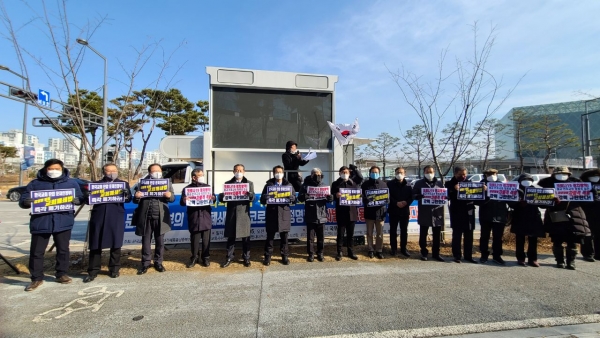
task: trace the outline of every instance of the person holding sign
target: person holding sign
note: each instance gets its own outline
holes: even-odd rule
[[[89,254],[88,275],[82,282],[88,283],[94,280],[100,271],[102,249],[110,249],[109,269],[110,277],[115,278],[119,277],[121,250],[125,228],[125,214],[124,203],[131,202],[131,196],[129,184],[122,180],[118,179],[118,169],[116,165],[112,163],[108,163],[103,166],[103,170],[104,176],[102,180],[90,184],[90,194],[87,203],[93,205],[91,212],[89,224]],[[99,204],[94,204],[95,195],[99,196]],[[97,194],[96,188],[100,188]],[[103,199],[103,195],[108,197]]]
[[[400,226],[400,242],[401,254],[407,257],[411,257],[407,250],[408,234],[408,227],[410,215],[410,206],[413,201],[412,189],[405,179],[405,169],[401,167],[395,168],[395,178],[387,183],[387,186],[389,190],[390,201],[388,210],[390,229],[390,239],[391,255],[395,257],[397,249],[398,223]]]
[[[533,178],[529,173],[525,173],[518,176],[519,188],[519,201],[508,202],[509,207],[512,208],[511,232],[515,234],[516,244],[516,256],[518,264],[522,266],[526,266],[525,261],[526,257],[528,266],[539,267],[537,260],[537,254],[538,238],[545,238],[541,213],[538,206],[528,204],[525,200],[525,190],[529,187],[533,187]],[[526,235],[528,240],[528,246],[527,253],[525,253],[525,239]]]
[[[219,194],[219,202],[227,204],[224,233],[224,237],[227,237],[227,256],[225,262],[220,266],[224,268],[228,267],[234,259],[235,245],[235,239],[241,237],[243,254],[242,255],[244,267],[248,267],[251,265],[250,258],[250,235],[251,229],[250,208],[250,204],[254,201],[255,197],[253,182],[249,181],[245,176],[245,168],[243,164],[236,164],[233,168],[234,177],[225,183],[225,187],[232,185],[244,187],[245,191],[240,191],[243,198],[235,199],[228,199],[224,193]]]
[[[265,220],[267,235],[264,249],[265,251],[263,264],[266,266],[270,265],[275,235],[278,231],[280,235],[280,252],[282,259],[282,264],[288,265],[289,261],[288,257],[289,253],[288,238],[289,231],[291,230],[291,215],[290,204],[295,204],[295,193],[294,188],[291,183],[284,178],[284,170],[282,166],[276,165],[273,169],[274,178],[268,180],[262,191],[260,199],[261,204],[266,205]]]
[[[136,227],[135,234],[142,237],[142,255],[141,266],[137,273],[139,275],[145,274],[149,268],[152,259],[151,242],[153,235],[155,240],[154,261],[154,267],[156,271],[161,272],[166,271],[163,265],[164,245],[164,234],[171,230],[171,221],[168,203],[172,203],[176,199],[172,187],[168,179],[162,179],[162,168],[160,164],[155,163],[148,166],[148,174],[137,186],[133,201],[138,206],[135,210],[132,219],[132,224]]]
[[[480,250],[481,254],[480,263],[487,263],[489,255],[489,244],[490,234],[492,234],[492,253],[493,261],[500,265],[506,265],[501,256],[503,252],[502,247],[502,239],[504,231],[508,218],[508,211],[506,202],[499,200],[492,199],[486,194],[485,200],[476,202],[479,206],[479,221],[481,226],[480,239]],[[497,182],[497,169],[487,169],[483,172],[485,177],[480,181],[487,186],[488,182]]]
[[[387,204],[389,201],[389,191],[385,182],[380,180],[380,168],[376,166],[372,166],[369,171],[369,179],[364,182],[361,187],[362,191],[364,209],[364,213],[367,229],[367,240],[369,251],[369,258],[373,258],[375,254],[378,259],[383,259],[383,223],[384,225],[387,209]],[[375,248],[373,245],[373,231],[375,227],[376,237]]]
[[[351,204],[347,205],[340,205],[343,195],[339,189],[351,189],[359,191],[358,197],[360,198],[360,187],[354,181],[350,180],[350,171],[348,167],[342,166],[339,170],[339,179],[333,182],[331,188],[331,192],[335,199],[336,204],[335,208],[337,224],[337,236],[336,240],[337,250],[336,260],[340,261],[343,255],[342,252],[344,233],[346,234],[346,244],[348,252],[348,257],[356,261],[358,258],[353,251],[353,240],[355,224],[358,218],[358,213],[357,206]]]
[[[297,149],[297,143],[291,140],[286,143],[286,152],[282,154],[283,169],[291,171],[297,171],[300,167],[305,165],[310,162],[307,160],[303,160],[301,154]],[[297,172],[287,172],[287,179],[293,186],[296,191],[300,191],[302,186],[302,179],[301,175]]]
[[[427,238],[430,226],[432,230],[432,258],[438,261],[444,262],[445,260],[440,255],[441,230],[444,224],[444,211],[445,199],[441,200],[428,198],[426,204],[424,190],[429,189],[441,189],[439,191],[445,190],[441,181],[436,178],[434,169],[430,164],[423,168],[424,178],[415,182],[413,189],[413,198],[418,200],[418,223],[420,227],[419,240],[421,255],[421,260],[427,261],[428,252],[427,247]],[[431,203],[432,199],[436,203]],[[438,203],[439,201],[444,203]]]
[[[475,216],[474,212],[475,206],[473,201],[460,199],[458,198],[460,182],[471,182],[466,179],[467,171],[466,167],[455,167],[453,178],[445,183],[448,193],[450,217],[452,232],[452,251],[454,258],[454,262],[461,263],[462,252],[461,251],[461,241],[464,235],[464,260],[473,263],[478,263],[472,258],[473,234],[475,227]]]
[[[56,282],[63,284],[71,283],[72,279],[67,275],[70,262],[69,251],[69,243],[74,222],[74,210],[73,205],[80,205],[84,198],[77,182],[69,177],[69,170],[65,168],[63,162],[57,159],[50,159],[44,163],[44,167],[38,171],[36,179],[32,180],[26,187],[26,192],[22,194],[19,204],[20,208],[27,209],[32,208],[29,227],[31,235],[29,266],[31,277],[31,282],[24,291],[33,291],[43,284],[44,272],[44,257],[45,251],[51,236],[56,246]],[[39,205],[38,212],[34,209]],[[61,193],[57,195],[59,189]]]
[[[584,182],[591,182],[594,199],[594,202],[582,203],[582,207],[585,213],[589,226],[592,235],[584,237],[583,243],[581,246],[581,252],[583,256],[583,259],[589,262],[593,262],[596,260],[600,260],[600,197],[598,192],[600,189],[600,169],[587,170],[582,174],[581,179]]]
[[[311,175],[305,178],[301,192],[299,193],[298,200],[305,203],[305,210],[304,217],[307,229],[307,262],[313,262],[315,251],[314,244],[315,234],[317,239],[317,248],[316,250],[317,260],[321,262],[324,260],[323,254],[324,244],[324,226],[327,221],[327,208],[326,204],[333,201],[333,195],[330,194],[330,187],[324,184],[321,168],[312,168]]]
[[[565,252],[563,248],[563,243],[566,243],[566,268],[572,270],[576,269],[575,262],[575,258],[577,254],[577,243],[581,243],[583,238],[590,235],[589,226],[584,212],[580,205],[580,202],[568,201],[562,201],[556,196],[554,206],[546,208],[544,219],[545,230],[549,233],[553,244],[553,251],[557,264],[557,268],[565,268]],[[581,182],[578,178],[572,177],[568,167],[566,166],[557,166],[554,170],[552,176],[543,179],[538,182],[538,185],[543,188],[555,188],[556,183]]]
[[[206,267],[210,266],[210,244],[212,224],[211,209],[211,205],[217,199],[212,192],[211,186],[205,183],[205,177],[202,169],[197,168],[192,171],[191,175],[192,183],[185,187],[182,191],[180,202],[180,206],[187,206],[186,210],[188,223],[188,229],[190,233],[191,251],[192,255],[186,266],[188,268],[193,268],[200,257],[202,266]]]

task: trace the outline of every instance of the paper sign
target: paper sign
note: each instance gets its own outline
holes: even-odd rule
[[[138,191],[142,192],[143,197],[163,197],[165,192],[169,191],[169,179],[140,179],[138,187]]]
[[[31,191],[32,206],[31,209],[31,214],[40,214],[58,212],[73,211],[74,207],[73,202],[75,194],[75,189],[58,189],[56,190],[45,190]]]
[[[551,188],[535,188],[527,187],[525,191],[525,200],[529,205],[544,206],[554,206],[555,189]]]
[[[267,189],[268,198],[267,199],[267,204],[291,204],[292,186],[268,186]]]
[[[389,195],[389,189],[385,188],[387,189],[380,189],[366,190],[365,193],[367,201],[367,207],[373,207],[386,205],[388,203]]]
[[[480,182],[459,182],[459,189],[457,199],[462,200],[485,200],[484,191],[484,183]]]
[[[125,182],[113,182],[109,183],[107,182],[105,183],[89,183],[89,196],[88,200],[90,205],[109,203],[125,203],[125,192],[126,186]]]
[[[211,187],[189,187],[185,188],[186,206],[196,207],[205,206],[211,205],[213,196],[212,189]]]
[[[223,201],[227,202],[228,201],[240,201],[249,200],[248,191],[249,193],[249,183],[236,183],[234,184],[224,184],[224,190],[223,195],[224,193]]]
[[[420,200],[422,205],[442,205],[446,203],[447,199],[447,188],[422,188],[421,193],[424,197]]]
[[[566,182],[564,183],[555,183],[555,195],[562,201],[593,202],[593,196],[591,183],[587,182]]]
[[[362,206],[361,189],[344,188],[340,188],[339,191],[341,195],[339,199],[339,205],[342,206]]]
[[[331,194],[330,192],[330,188],[329,186],[317,187],[312,186],[308,186],[307,189],[307,194],[308,196],[306,200],[323,200],[327,198],[327,196]]]
[[[488,195],[492,200],[507,201],[519,201],[519,196],[518,192],[519,182],[509,182],[505,183],[499,182],[488,182],[487,186],[488,190],[487,191]]]
[[[302,157],[302,160],[311,160],[317,158],[317,154],[311,150],[313,149],[311,148],[309,148],[309,152],[306,155]]]

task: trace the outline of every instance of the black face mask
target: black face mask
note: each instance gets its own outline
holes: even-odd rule
[[[313,175],[313,180],[317,183],[321,183],[322,179],[322,176]]]

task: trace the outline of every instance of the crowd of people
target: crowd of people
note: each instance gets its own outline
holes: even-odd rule
[[[339,177],[330,185],[329,194],[315,198],[310,194],[311,187],[325,187],[322,169],[314,168],[304,179],[295,171],[309,162],[302,159],[295,143],[291,141],[286,144],[286,153],[282,155],[283,166],[277,164],[272,170],[273,178],[267,181],[262,191],[260,203],[266,206],[265,216],[266,238],[262,264],[271,265],[275,235],[279,232],[281,264],[290,265],[288,238],[291,227],[290,205],[299,201],[304,203],[307,235],[307,262],[324,261],[324,227],[327,221],[327,203],[334,202],[337,223],[336,260],[341,261],[344,255],[353,260],[358,259],[354,251],[354,230],[358,215],[358,206],[340,203],[343,188],[360,192],[367,229],[368,257],[383,259],[383,226],[387,215],[390,223],[390,255],[410,257],[407,247],[410,204],[418,200],[418,212],[420,260],[429,260],[427,237],[432,232],[431,260],[445,261],[440,252],[441,231],[444,224],[444,205],[428,205],[423,203],[422,188],[447,188],[451,229],[453,262],[487,263],[490,255],[495,263],[503,265],[502,237],[507,224],[516,237],[516,258],[519,265],[538,267],[537,254],[538,239],[550,234],[553,244],[553,252],[558,268],[574,269],[578,242],[585,260],[600,259],[600,236],[597,231],[600,219],[600,200],[594,191],[595,202],[566,202],[555,198],[553,205],[546,207],[543,219],[539,207],[528,204],[524,199],[525,189],[533,185],[533,177],[526,173],[519,175],[519,200],[508,202],[486,198],[480,202],[458,198],[459,182],[468,182],[466,167],[456,167],[452,178],[443,184],[436,176],[433,166],[423,168],[423,177],[411,187],[406,181],[404,168],[396,167],[394,179],[384,182],[379,166],[371,166],[367,179],[352,165],[339,168]],[[119,179],[117,166],[107,163],[102,169],[104,176],[98,183],[121,182],[125,184],[122,202],[94,204],[89,223],[89,265],[85,283],[92,282],[98,274],[102,249],[110,249],[109,274],[111,278],[119,277],[121,250],[125,225],[124,203],[131,201],[137,205],[132,220],[136,235],[142,236],[142,259],[137,275],[145,274],[152,264],[156,271],[163,272],[164,234],[172,228],[168,204],[174,202],[175,194],[171,186],[159,196],[146,197],[137,188],[132,197],[128,183]],[[43,267],[44,253],[51,236],[56,246],[56,282],[70,284],[72,280],[67,274],[69,263],[69,241],[74,221],[74,210],[31,215],[30,230],[32,237],[29,264],[31,282],[24,290],[33,291],[43,283]],[[212,201],[226,203],[225,230],[227,254],[221,268],[227,268],[234,260],[236,238],[241,239],[243,266],[250,267],[250,205],[255,199],[254,184],[246,178],[244,164],[236,164],[233,168],[233,176],[226,184],[244,183],[248,187],[243,200],[226,200],[224,194],[212,195]],[[191,256],[185,267],[191,268],[198,264],[210,266],[210,244],[212,221],[210,204],[195,207],[187,204],[186,188],[209,187],[202,169],[194,169],[191,175],[191,184],[183,189],[180,200],[181,206],[186,206],[191,245]],[[87,203],[80,189],[60,160],[50,159],[39,172],[36,179],[29,183],[19,203],[22,208],[30,208],[33,202],[31,192],[41,190],[73,189],[73,205]],[[595,183],[600,180],[600,169],[586,171],[580,179],[573,177],[568,167],[555,167],[553,174],[537,183],[540,187],[553,188],[555,183],[580,181]],[[476,205],[478,205],[481,229],[479,262],[473,258],[473,239]],[[270,187],[285,187],[290,193],[285,203],[268,203]],[[387,190],[386,200],[370,206],[366,191]],[[145,179],[162,179],[162,167],[158,164],[151,164]],[[497,170],[486,169],[483,184],[497,181]],[[492,238],[491,252],[489,246],[490,234]],[[525,253],[525,238],[529,246]],[[562,244],[566,242],[566,255]],[[154,238],[154,255],[151,246]],[[286,177],[285,170],[291,170]],[[400,244],[398,249],[398,228]]]

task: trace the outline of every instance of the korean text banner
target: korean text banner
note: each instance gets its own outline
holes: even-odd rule
[[[223,199],[225,201],[238,201],[249,200],[248,192],[249,190],[249,183],[236,183],[234,184],[224,184],[224,188],[223,193],[224,194]]]
[[[190,206],[195,207],[212,205],[213,201],[212,200],[213,196],[211,187],[189,187],[185,189],[186,201],[186,206]]]
[[[489,197],[493,200],[506,201],[519,201],[519,196],[518,192],[519,182],[509,182],[505,183],[499,182],[488,182],[487,186],[488,188],[487,192]]]
[[[327,196],[331,194],[330,191],[330,187],[328,186],[318,187],[308,186],[307,189],[307,193],[308,195],[307,200],[323,200],[327,198]]]
[[[267,186],[267,193],[268,197],[267,200],[267,204],[291,204],[292,186]]]
[[[55,190],[46,190],[32,191],[31,194],[32,203],[31,212],[33,214],[40,214],[58,212],[73,211],[74,209],[73,201],[75,193],[74,189],[59,189]]]
[[[163,197],[165,192],[169,191],[169,179],[140,179],[138,187],[140,192],[142,191],[143,197]]]
[[[484,191],[484,183],[480,182],[458,182],[459,188],[457,199],[462,200],[485,200]]]
[[[88,200],[90,205],[108,203],[124,203],[125,197],[125,191],[126,187],[125,182],[114,182],[110,183],[89,183],[89,196]]]
[[[365,193],[367,201],[367,207],[383,206],[387,204],[388,203],[389,195],[389,190],[387,189],[374,189],[372,190],[366,190]]]
[[[527,204],[541,206],[554,206],[555,189],[551,188],[535,188],[527,187],[525,191],[525,200]]]
[[[555,195],[562,201],[570,201],[589,202],[593,202],[593,196],[591,183],[587,182],[567,182],[563,183],[555,183]]]
[[[421,201],[422,205],[442,205],[446,203],[447,199],[447,188],[422,188],[421,193],[423,196]]]
[[[339,190],[341,196],[339,199],[339,205],[344,206],[362,206],[361,189],[341,188]]]

